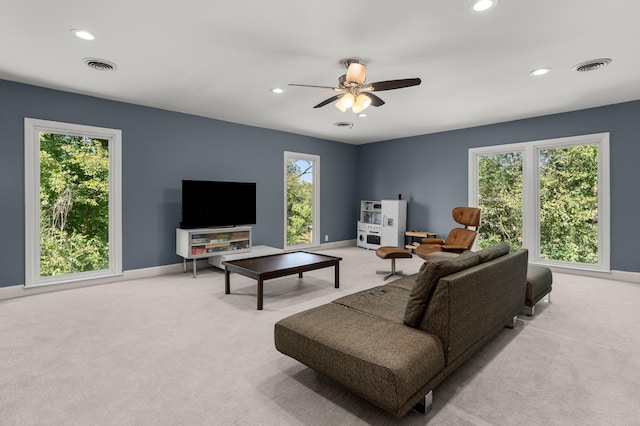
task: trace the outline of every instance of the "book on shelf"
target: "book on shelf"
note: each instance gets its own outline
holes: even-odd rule
[[[206,244],[205,247],[207,249],[215,248],[220,247],[226,247],[230,245],[230,243],[228,242],[218,242],[214,243]]]

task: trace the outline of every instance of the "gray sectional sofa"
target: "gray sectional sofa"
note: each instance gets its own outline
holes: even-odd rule
[[[418,273],[392,282],[340,298],[330,303],[284,318],[275,325],[275,345],[278,350],[339,383],[354,393],[400,418],[420,403],[428,410],[433,389],[505,326],[514,327],[516,316],[524,306],[528,255],[524,248],[509,254],[509,245],[501,244],[478,252],[466,252],[453,258],[438,256],[428,257]]]

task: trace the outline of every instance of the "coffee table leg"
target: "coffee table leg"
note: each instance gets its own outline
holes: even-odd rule
[[[334,277],[335,284],[335,288],[339,288],[339,263],[336,262],[335,267],[335,279]]]
[[[257,301],[257,310],[262,310],[263,308],[263,279],[258,277]]]
[[[226,267],[225,270],[225,294],[230,294],[230,272]]]

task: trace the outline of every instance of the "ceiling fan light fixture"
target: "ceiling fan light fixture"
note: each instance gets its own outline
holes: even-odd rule
[[[302,84],[288,84],[291,86],[298,86],[328,89],[343,93],[336,94],[324,100],[313,107],[314,109],[323,107],[332,103],[338,109],[344,113],[351,108],[351,113],[359,114],[371,105],[379,107],[385,104],[385,101],[372,92],[398,89],[420,85],[422,80],[419,78],[409,78],[381,81],[375,82],[365,85],[365,65],[354,59],[348,59],[343,62],[348,72],[338,77],[338,87]]]
[[[338,108],[342,113],[346,112],[348,108],[347,109],[339,99],[335,104],[336,108]]]
[[[371,102],[371,98],[365,94],[361,93],[355,98],[354,106],[353,104],[352,109],[353,113],[358,114],[360,113],[370,106]]]
[[[360,85],[364,83],[366,76],[366,69],[365,65],[358,62],[352,62],[348,61],[348,66],[346,76],[346,83],[351,84]]]
[[[351,93],[346,93],[345,95],[341,97],[338,101],[345,109],[345,110],[351,108],[354,104],[355,99],[353,94]]]

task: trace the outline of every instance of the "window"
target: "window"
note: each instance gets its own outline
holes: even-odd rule
[[[509,243],[513,248],[524,247],[529,249],[531,262],[572,268],[608,271],[610,251],[609,240],[609,133],[598,134],[472,149],[469,152],[469,203],[482,208],[482,219],[477,244],[480,249],[502,241]]]
[[[117,130],[25,118],[25,287],[62,283],[122,274],[121,235],[121,132]]]
[[[285,179],[285,249],[320,246],[319,234],[319,186],[320,160],[319,156],[299,153],[285,152],[285,169],[284,173]]]

